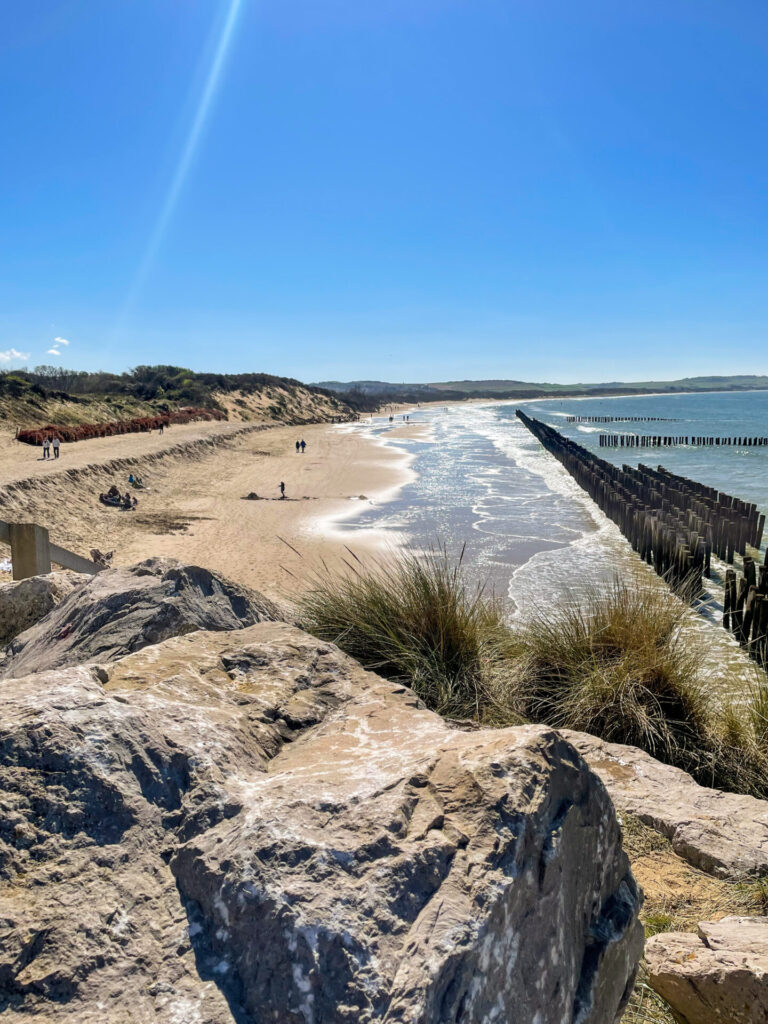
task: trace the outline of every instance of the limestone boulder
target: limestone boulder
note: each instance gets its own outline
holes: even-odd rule
[[[285,624],[264,622],[236,632],[197,632],[172,638],[106,664],[68,667],[15,679],[0,690],[0,1014],[82,1024],[277,1021],[281,1024],[503,1022],[527,1024],[611,1024],[624,1004],[642,947],[638,897],[608,793],[569,743],[547,727],[461,732],[423,708],[411,691],[364,671],[335,648]]]
[[[662,763],[636,747],[606,742],[588,734],[562,729],[562,734],[579,752],[592,769],[600,776],[618,810],[630,813],[669,838],[676,853],[695,867],[717,877],[731,879],[768,874],[768,802],[746,795],[728,793],[699,785],[684,771]]]
[[[91,577],[70,572],[61,571],[12,582],[0,584],[0,645],[8,644],[13,638],[33,626],[43,618],[65,598]]]
[[[206,569],[183,564],[172,559],[153,558],[131,567],[107,569],[93,576],[66,596],[43,618],[12,641],[0,666],[0,678],[15,677],[54,668],[96,661],[109,661],[173,636],[197,630],[234,630],[265,620],[276,620],[284,617],[278,608],[264,597]]]
[[[714,922],[700,923],[697,934],[673,933],[656,935],[647,942],[646,953],[650,984],[672,1007],[680,1024],[768,1024],[768,917],[753,918],[733,916]]]

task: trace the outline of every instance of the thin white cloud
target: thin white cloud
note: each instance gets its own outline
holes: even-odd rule
[[[48,350],[47,349],[47,354],[53,355],[55,356],[59,356],[61,355],[60,351],[56,348],[52,348]]]
[[[20,352],[14,348],[9,349],[4,351],[0,351],[0,363],[7,363],[18,360],[24,361],[29,359],[30,355],[29,353]]]
[[[70,344],[69,340],[65,339],[61,337],[54,337],[54,345],[59,346],[64,345],[66,346]]]

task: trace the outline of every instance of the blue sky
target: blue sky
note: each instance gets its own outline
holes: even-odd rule
[[[274,372],[308,380],[366,378],[421,380],[498,377],[563,381],[660,378],[702,373],[768,372],[768,4],[695,0],[376,0],[37,0],[4,5],[0,44],[0,366],[45,363],[119,370],[141,363],[175,363],[202,370]]]

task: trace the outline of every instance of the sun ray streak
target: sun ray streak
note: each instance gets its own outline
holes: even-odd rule
[[[210,113],[229,50],[242,0],[231,0],[214,52],[197,109],[159,215],[152,232],[124,304],[120,321],[124,322],[133,307],[152,268],[176,207],[201,139],[206,122]]]

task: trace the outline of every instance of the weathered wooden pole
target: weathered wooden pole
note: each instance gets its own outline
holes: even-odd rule
[[[47,529],[31,523],[9,523],[13,580],[20,580],[51,572],[51,564],[49,535]]]

